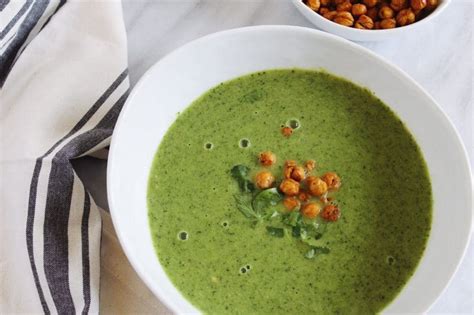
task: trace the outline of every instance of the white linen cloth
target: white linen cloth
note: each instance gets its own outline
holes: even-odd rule
[[[129,87],[127,65],[126,37],[122,17],[121,3],[117,1],[41,0],[0,0],[0,261],[0,313],[97,313],[99,309],[99,287],[101,222],[99,210],[70,165],[72,159],[91,154],[107,146],[117,117],[128,94]]]

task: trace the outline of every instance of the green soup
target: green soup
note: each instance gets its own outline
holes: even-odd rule
[[[178,116],[159,146],[151,171],[148,190],[149,217],[153,240],[160,263],[174,284],[191,303],[206,314],[366,314],[379,312],[398,294],[413,273],[423,253],[430,231],[432,207],[431,186],[426,166],[419,148],[406,127],[390,109],[368,91],[347,81],[323,72],[296,70],[274,70],[248,75],[220,84],[203,95]],[[230,169],[237,164],[247,165],[253,170],[260,169],[257,158],[260,151],[273,151],[278,158],[271,171],[280,175],[285,159],[292,159],[301,162],[312,158],[317,161],[316,175],[335,170],[342,180],[342,185],[336,196],[342,214],[340,220],[328,224],[320,244],[331,249],[329,253],[308,260],[302,253],[301,247],[292,236],[274,237],[269,234],[265,224],[253,224],[237,209],[234,195],[239,194],[239,187],[230,175]],[[283,137],[279,129],[294,118],[301,124],[288,139]]]

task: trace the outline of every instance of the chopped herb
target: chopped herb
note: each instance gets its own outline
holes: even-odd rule
[[[284,237],[284,230],[283,228],[279,228],[268,226],[266,228],[268,233],[272,236],[280,238]]]
[[[258,213],[262,213],[266,210],[271,206],[275,206],[282,198],[281,194],[280,194],[276,188],[269,188],[258,193],[255,197],[252,202],[253,209]]]
[[[249,199],[244,196],[239,195],[235,195],[234,198],[236,202],[237,207],[247,218],[256,219],[258,220],[262,217],[254,211],[251,205],[251,203]]]
[[[243,165],[235,165],[231,170],[231,174],[233,178],[237,181],[242,192],[252,192],[255,190],[255,186],[248,178],[248,174],[250,170],[247,166]]]
[[[330,249],[326,247],[314,246],[313,245],[309,251],[305,253],[305,257],[309,259],[312,259],[317,256],[321,254],[328,254],[330,251]]]
[[[286,215],[283,220],[284,223],[293,227],[301,225],[302,219],[302,217],[299,211],[293,211]]]

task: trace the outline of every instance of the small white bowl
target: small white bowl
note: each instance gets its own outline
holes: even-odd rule
[[[181,295],[171,282],[157,259],[150,232],[146,199],[148,178],[153,157],[161,140],[178,115],[194,100],[209,89],[222,82],[253,72],[277,68],[325,69],[329,72],[347,79],[372,91],[394,111],[407,126],[417,141],[425,158],[431,178],[434,203],[432,229],[425,252],[415,273],[398,296],[384,311],[388,313],[421,313],[426,311],[448,284],[463,256],[469,239],[472,219],[472,180],[466,152],[459,136],[447,117],[431,97],[410,77],[397,68],[365,48],[330,34],[306,28],[286,26],[259,26],[232,30],[213,34],[187,44],[156,63],[142,78],[132,91],[121,113],[113,135],[109,156],[107,179],[109,203],[114,225],[121,244],[133,267],[148,286],[170,309],[179,314],[199,312],[194,306]],[[339,62],[351,59],[350,63]]]
[[[397,27],[392,29],[376,30],[363,30],[340,25],[325,18],[312,10],[301,0],[291,0],[295,6],[303,16],[321,30],[334,34],[353,41],[378,41],[393,38],[405,34],[410,31],[412,32],[431,21],[432,21],[447,7],[451,0],[439,0],[439,4],[435,10],[423,19],[412,24],[402,27]]]

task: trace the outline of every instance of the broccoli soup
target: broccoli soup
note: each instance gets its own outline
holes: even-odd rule
[[[395,298],[413,273],[423,253],[430,231],[432,207],[431,186],[426,166],[419,148],[409,132],[397,116],[369,91],[328,73],[296,70],[273,70],[251,74],[220,84],[204,94],[179,115],[162,140],[155,157],[150,174],[148,192],[149,219],[154,243],[159,261],[174,284],[189,301],[204,313],[215,314],[367,314],[379,312]]]

